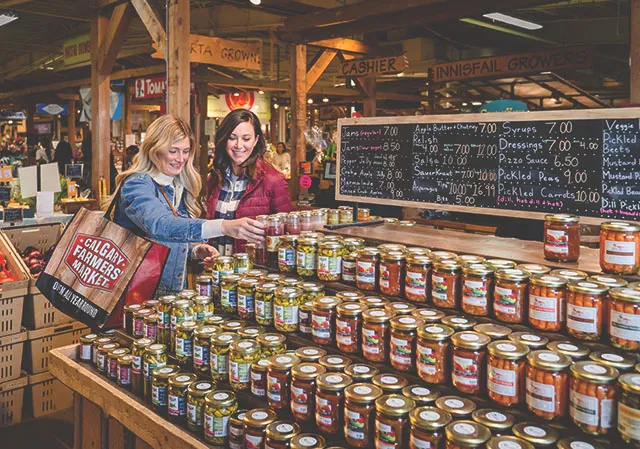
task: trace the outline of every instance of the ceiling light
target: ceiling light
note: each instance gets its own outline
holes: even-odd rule
[[[238,92],[234,92],[233,95],[235,97],[239,97],[240,95]]]
[[[314,100],[311,98],[310,97],[307,101],[308,104],[313,104]]]
[[[278,103],[274,103],[273,106],[273,107],[276,111],[279,107],[279,104]]]
[[[261,88],[258,92],[258,94],[263,95],[264,93],[264,92]]]
[[[546,71],[542,72],[540,72],[540,75],[551,75],[552,72]]]
[[[54,69],[55,68],[51,66],[47,66],[46,69],[46,70],[53,71]]]
[[[261,0],[250,0],[250,3],[256,6],[260,5],[261,4]]]
[[[468,106],[468,103],[464,102],[462,104],[463,108],[464,107]]]
[[[475,106],[481,106],[482,104],[482,102],[479,102],[475,101],[477,102],[472,102],[472,105]]]
[[[397,77],[404,77],[405,75],[405,73],[403,72],[401,72],[397,74]]]
[[[7,24],[19,18],[17,14],[9,11],[2,11],[4,12],[0,12],[0,26],[6,25]]]
[[[323,97],[322,101],[323,103],[327,103],[331,100],[329,98],[325,96],[326,97]]]
[[[482,15],[486,18],[505,23],[522,28],[529,30],[534,30],[541,29],[542,25],[531,22],[514,17],[500,13],[491,13]]]
[[[13,120],[9,120],[8,123],[10,125],[14,123]]]

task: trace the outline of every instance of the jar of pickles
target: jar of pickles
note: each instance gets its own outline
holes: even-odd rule
[[[179,367],[172,365],[168,365],[153,370],[151,378],[151,401],[154,411],[163,416],[167,415],[168,398],[169,378],[173,375],[179,373]]]
[[[529,288],[529,324],[533,327],[537,329],[546,331],[557,332],[561,330],[564,324],[566,316],[565,306],[566,286],[566,281],[560,277],[549,275],[540,275],[531,277]]]
[[[297,274],[302,277],[312,277],[316,275],[317,265],[318,241],[316,238],[308,237],[302,237],[298,239],[296,263]]]
[[[177,300],[172,303],[171,316],[170,339],[170,348],[173,353],[175,350],[175,344],[177,328],[180,323],[184,321],[195,321],[195,312],[193,307],[193,303],[189,300]]]
[[[452,421],[452,416],[447,412],[431,406],[421,406],[413,409],[410,413],[410,428],[409,449],[443,449],[445,441],[444,430],[447,425]]]
[[[572,360],[567,356],[552,351],[538,350],[530,353],[527,358],[528,364],[526,371],[526,401],[528,409],[537,416],[543,419],[550,420],[567,415],[568,408],[569,382],[568,369]]]
[[[211,340],[214,335],[220,332],[219,327],[203,325],[194,329],[193,334],[193,366],[195,370],[204,374],[208,374],[210,371]]]
[[[238,281],[237,294],[238,292],[237,308],[237,312],[240,318],[245,319],[253,318],[255,314],[255,295],[256,287],[260,282],[254,278],[244,278]]]
[[[415,361],[417,334],[417,328],[424,324],[423,320],[410,316],[396,316],[390,320],[391,331],[390,332],[390,350],[389,354],[391,366],[400,371],[412,371],[416,365]]]
[[[214,305],[211,296],[196,296],[193,301],[194,305],[195,320],[199,323],[203,323],[205,318],[214,314]]]
[[[640,374],[634,373],[628,373],[619,377],[618,384],[621,390],[621,394],[619,399],[617,412],[618,416],[618,422],[617,427],[622,439],[634,449],[640,447]]]
[[[339,214],[340,214],[340,222],[341,224],[348,223],[352,223],[353,221],[353,208],[345,206],[341,206]]]
[[[326,369],[319,364],[306,362],[294,366],[291,370],[291,375],[292,379],[291,383],[290,404],[291,413],[297,421],[305,422],[312,421],[315,415],[315,402],[316,380],[318,376],[325,373]]]
[[[450,338],[454,334],[454,330],[448,326],[439,324],[422,325],[417,328],[417,332],[418,338],[416,346],[416,364],[418,375],[426,382],[434,384],[443,384],[449,382],[450,364],[451,359]]]
[[[147,402],[151,402],[151,374],[154,369],[163,367],[167,365],[167,347],[162,344],[151,344],[145,348],[142,358],[143,374],[144,382],[143,387],[144,397]]]
[[[249,411],[245,414],[244,423],[244,448],[251,448],[260,449],[264,448],[264,442],[266,438],[266,427],[277,419],[277,414],[272,410],[264,408],[258,408]]]
[[[335,342],[336,328],[336,308],[341,302],[337,297],[321,297],[313,301],[312,316],[312,339],[314,343],[325,345],[333,345]]]
[[[220,287],[220,299],[221,309],[223,313],[233,314],[237,312],[238,294],[238,283],[241,278],[237,275],[233,274],[222,277]]]
[[[293,355],[282,354],[272,356],[268,359],[267,370],[267,398],[269,407],[275,410],[289,410],[291,378],[291,368],[295,365],[300,363],[299,359]]]
[[[563,214],[550,214],[545,216],[544,229],[544,255],[545,259],[557,262],[574,262],[578,260],[580,255],[580,230],[579,217],[575,215]]]
[[[494,283],[492,270],[484,264],[471,264],[463,267],[462,271],[463,275],[462,280],[462,303],[461,305],[463,312],[476,316],[488,316],[490,311],[491,299],[493,296]]]
[[[445,429],[446,439],[446,449],[479,449],[484,447],[491,437],[491,432],[486,426],[472,421],[463,420],[461,421],[455,421],[447,425]]]
[[[250,390],[250,368],[252,363],[257,360],[260,354],[260,347],[257,342],[249,340],[239,340],[231,343],[229,354],[229,382],[234,391]]]
[[[169,377],[168,382],[167,404],[168,418],[171,422],[179,424],[184,424],[186,420],[187,410],[187,390],[190,385],[197,380],[197,375],[190,373],[176,373]]]
[[[608,288],[601,284],[585,281],[573,281],[568,284],[567,301],[567,332],[576,338],[589,341],[596,341],[600,339],[603,329],[603,320],[604,298],[607,292]]]
[[[342,270],[342,256],[344,252],[344,247],[340,242],[332,241],[323,241],[319,246],[318,252],[317,273],[318,278],[323,281],[340,281]]]
[[[214,294],[218,290],[223,277],[234,274],[235,270],[233,257],[227,256],[220,256],[215,259],[212,271],[212,283]]]
[[[290,441],[301,432],[300,426],[297,423],[288,421],[275,421],[266,427],[266,434],[265,449],[290,449]]]
[[[205,399],[206,395],[214,390],[215,385],[208,381],[196,381],[191,383],[187,389],[187,426],[192,432],[202,433],[204,428],[204,421]]]
[[[524,344],[515,342],[498,340],[490,343],[487,348],[489,354],[487,364],[487,388],[489,398],[502,406],[509,407],[525,402],[525,387],[526,375],[525,371],[526,361],[526,357],[529,352],[529,348]]]
[[[269,282],[256,285],[255,292],[255,318],[257,323],[264,326],[269,326],[273,325],[273,308],[275,292],[277,285]]]
[[[191,361],[193,357],[193,333],[197,326],[195,321],[188,320],[180,323],[177,327],[175,346],[175,356],[178,362],[182,364],[185,364]]]
[[[171,312],[172,304],[176,299],[176,297],[172,295],[168,295],[160,298],[157,308],[157,342],[163,344],[170,345]]]
[[[208,393],[205,397],[204,422],[204,437],[206,442],[215,445],[224,445],[228,436],[229,424],[229,420],[232,414],[237,410],[238,406],[235,393],[231,391],[217,390]]]
[[[142,368],[142,360],[146,347],[154,343],[150,338],[143,338],[134,341],[132,347],[132,389],[133,393],[139,396],[143,396],[144,384],[144,380]]]
[[[371,247],[359,250],[356,259],[356,284],[359,289],[365,291],[373,291],[377,288],[379,280],[379,249]]]
[[[609,306],[610,313],[608,327],[611,345],[624,350],[631,351],[638,351],[640,348],[640,290],[629,288],[613,288],[609,290],[610,301]]]
[[[485,391],[486,379],[485,373],[486,367],[486,346],[490,343],[490,338],[484,334],[468,331],[455,333],[451,338],[453,344],[452,359],[452,384],[460,391],[469,394],[480,394]]]
[[[337,306],[337,314],[335,324],[335,331],[337,347],[342,353],[353,354],[358,352],[361,344],[362,313],[367,310],[367,307],[361,304],[352,302],[342,303]]]
[[[619,375],[618,370],[592,361],[581,361],[573,364],[570,368],[571,376],[569,390],[569,414],[573,422],[585,433],[596,435],[607,435],[613,426],[614,407],[616,395],[616,381]]]
[[[118,372],[117,377],[117,382],[119,386],[129,391],[131,390],[132,380],[132,368],[133,356],[129,354],[125,354],[117,359],[117,368]]]
[[[495,318],[503,322],[518,324],[525,322],[528,305],[528,288],[529,276],[525,271],[517,269],[501,269],[496,272],[495,276],[496,278],[493,299],[493,309]]]
[[[348,386],[345,390],[344,415],[344,425],[343,432],[346,442],[351,446],[359,448],[368,448],[372,446],[374,434],[375,416],[375,402],[383,393],[381,389],[373,385],[362,383],[357,383]]]
[[[229,360],[229,353],[231,344],[238,339],[237,333],[225,332],[213,336],[211,340],[210,367],[211,376],[215,381],[220,382],[227,381],[229,376],[228,366]]]
[[[605,273],[616,274],[635,274],[640,268],[640,225],[634,223],[616,222],[606,222],[601,224],[600,231],[600,266]]]
[[[266,245],[267,249],[267,264],[270,268],[277,269],[278,267],[278,246],[280,239],[285,233],[285,228],[284,221],[279,215],[272,215],[268,216],[267,229]]]
[[[342,272],[342,281],[346,283],[356,283],[357,267],[357,252],[346,253],[343,257]]]
[[[282,237],[278,246],[278,268],[281,273],[296,273],[296,255],[298,236],[296,235],[289,235]]]
[[[381,294],[392,296],[400,296],[403,291],[403,283],[405,276],[405,256],[403,252],[397,251],[390,251],[381,253],[380,272],[379,286]]]
[[[303,292],[303,302],[313,301],[321,297],[325,297],[325,288],[324,284],[315,282],[301,282],[298,286]]]
[[[302,303],[303,293],[301,289],[293,287],[280,287],[275,290],[274,309],[274,324],[277,331],[284,332],[294,332],[298,329],[299,311],[299,307]]]
[[[409,439],[409,412],[415,408],[415,401],[400,395],[391,394],[389,395],[384,395],[375,400],[376,411],[375,422],[375,445],[376,449],[401,449],[407,446]]]
[[[321,431],[328,434],[338,434],[342,430],[342,426],[344,422],[343,416],[344,404],[344,391],[352,382],[351,378],[347,375],[342,373],[332,372],[323,374],[318,376],[316,382],[316,405],[315,412],[316,424]]]
[[[362,354],[368,360],[375,362],[386,362],[389,349],[390,321],[394,314],[387,310],[374,309],[365,311],[362,315],[363,319],[362,330]]]
[[[432,275],[432,287],[431,292],[433,304],[438,308],[453,309],[459,308],[461,297],[461,265],[454,260],[444,260],[434,263]]]

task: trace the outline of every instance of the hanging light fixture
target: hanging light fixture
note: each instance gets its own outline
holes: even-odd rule
[[[313,98],[309,98],[307,101],[308,104],[313,104],[314,101]]]
[[[261,0],[250,0],[250,3],[256,6],[259,6],[261,4]]]
[[[323,97],[322,101],[323,103],[327,103],[331,100],[329,98],[325,96],[326,97]]]

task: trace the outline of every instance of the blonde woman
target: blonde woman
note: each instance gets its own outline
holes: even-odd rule
[[[113,221],[141,236],[149,238],[168,247],[170,251],[155,295],[173,294],[182,290],[185,284],[187,262],[191,259],[209,261],[219,253],[211,246],[204,243],[207,239],[225,236],[244,239],[254,242],[263,242],[265,230],[261,223],[248,218],[233,220],[207,220],[199,218],[204,212],[199,200],[202,186],[202,181],[193,164],[195,149],[193,135],[189,126],[184,120],[172,115],[163,115],[156,120],[148,127],[142,148],[131,167],[116,178],[117,190],[113,200],[117,203]]]

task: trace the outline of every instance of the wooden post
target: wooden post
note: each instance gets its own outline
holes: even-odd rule
[[[67,128],[68,132],[68,140],[71,147],[73,149],[75,148],[76,140],[76,101],[69,101],[68,106],[69,113],[68,114],[68,124]]]
[[[134,90],[135,88],[131,81],[132,80],[125,80],[124,109],[123,114],[124,112],[123,134],[125,139],[127,134],[132,134],[132,112],[131,108],[134,95]]]
[[[91,120],[92,124],[92,190],[99,205],[102,199],[99,194],[99,186],[101,177],[106,181],[106,191],[110,192],[109,179],[110,125],[110,74],[101,73],[102,62],[104,55],[100,50],[100,46],[105,37],[109,21],[108,17],[99,14],[91,20],[91,42],[93,59],[91,68],[92,110]]]
[[[208,164],[209,160],[208,155],[208,143],[209,137],[205,133],[205,122],[207,119],[207,107],[208,85],[206,82],[196,83],[197,108],[196,119],[196,137],[199,153],[197,162],[200,174],[202,178],[203,186],[206,186],[206,182],[208,174]],[[202,192],[206,195],[206,192]]]
[[[167,83],[167,112],[178,116],[189,122],[190,118],[190,37],[190,4],[189,0],[169,0],[167,28],[167,49],[166,56],[168,64]]]
[[[630,10],[630,104],[640,104],[640,0],[631,0]]]
[[[365,117],[375,117],[376,115],[377,104],[376,97],[376,79],[375,75],[373,75],[362,79],[361,85],[365,94],[364,104],[363,111]]]
[[[278,126],[278,110],[273,107],[273,103],[274,102],[270,101],[270,140],[273,145],[277,145],[278,141],[278,134],[277,130]]]
[[[295,199],[299,190],[299,176],[298,163],[304,161],[306,153],[304,131],[306,124],[306,111],[307,103],[306,99],[307,91],[307,50],[306,45],[293,45],[291,49],[290,73],[291,85],[291,109],[292,113],[291,128],[291,162],[292,184],[291,193]]]

